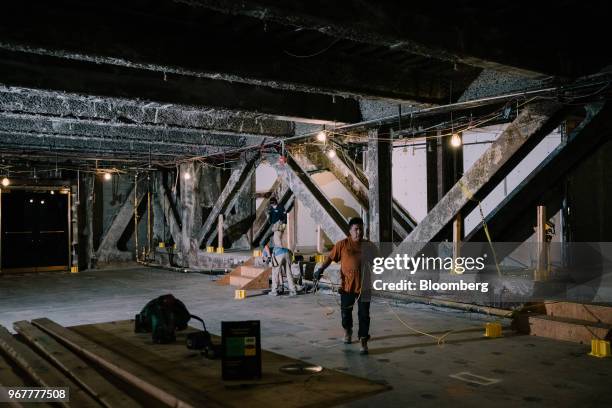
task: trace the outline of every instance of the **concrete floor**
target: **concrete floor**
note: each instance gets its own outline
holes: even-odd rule
[[[242,301],[233,300],[233,288],[216,286],[211,275],[183,274],[156,269],[134,268],[117,270],[86,271],[78,274],[50,273],[0,277],[0,324],[11,329],[13,321],[48,317],[64,325],[74,325],[132,318],[148,300],[165,293],[172,293],[185,302],[191,312],[204,318],[210,331],[219,335],[221,320],[259,319],[262,323],[263,347],[282,354],[392,385],[394,390],[347,404],[351,407],[386,406],[437,407],[450,405],[464,407],[508,406],[567,407],[612,406],[612,359],[597,359],[588,356],[588,346],[508,333],[501,339],[482,338],[484,321],[493,320],[482,315],[432,307],[416,304],[390,305],[379,299],[372,306],[372,337],[369,356],[359,356],[357,344],[345,345],[341,343],[342,331],[339,320],[339,308],[333,295],[326,294],[273,298],[266,296],[250,296]],[[439,345],[435,339],[419,335],[405,327],[391,310],[405,323],[417,329],[440,336],[450,330],[459,330],[447,336],[445,344]],[[492,385],[480,385],[451,377],[463,371],[495,381]]]

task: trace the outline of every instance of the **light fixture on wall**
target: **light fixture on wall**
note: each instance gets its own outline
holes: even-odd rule
[[[461,136],[459,133],[453,133],[451,137],[451,138],[450,142],[453,147],[459,147],[462,145],[462,141]]]
[[[319,132],[318,132],[316,136],[316,140],[323,143],[326,142],[327,138],[327,135],[325,131],[323,130]]]
[[[108,181],[112,179],[112,174],[107,172],[105,173],[104,174],[104,180]]]
[[[8,187],[10,184],[10,180],[6,177],[4,177],[1,182],[2,186],[4,187]]]
[[[332,158],[336,157],[336,153],[335,149],[331,148],[332,149],[327,150],[326,155],[329,157],[327,158]]]
[[[191,178],[191,174],[188,172],[184,172],[183,174],[183,178],[186,180],[190,180]]]

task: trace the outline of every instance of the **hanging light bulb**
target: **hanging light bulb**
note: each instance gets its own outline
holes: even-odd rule
[[[332,148],[333,149],[329,149],[326,153],[329,158],[333,158],[336,157],[336,151]]]
[[[56,194],[55,193],[54,190],[51,190],[50,193],[52,195]]]
[[[190,180],[191,178],[191,174],[188,172],[184,172],[183,174],[183,178],[186,180]]]
[[[323,143],[326,142],[327,138],[327,135],[325,131],[319,131],[316,136],[316,140]]]
[[[462,145],[462,141],[461,137],[459,133],[453,133],[451,137],[451,138],[450,142],[453,147],[458,147]]]
[[[6,177],[2,179],[1,183],[3,187],[8,187],[10,184],[10,180]]]
[[[112,177],[111,173],[104,173],[104,180],[108,181],[112,179]]]

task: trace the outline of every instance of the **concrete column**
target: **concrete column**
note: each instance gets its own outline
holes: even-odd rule
[[[369,183],[369,197],[370,239],[374,242],[392,242],[393,238],[392,185],[392,141],[382,139],[389,139],[389,135],[379,136],[379,131],[375,129],[368,132],[367,175]]]
[[[461,256],[461,245],[463,238],[463,223],[461,214],[458,214],[453,222],[453,259],[456,259]]]
[[[426,141],[426,175],[427,197],[427,211],[430,211],[438,202],[438,151],[438,138],[433,138]]]
[[[217,229],[218,245],[218,249],[220,248],[224,248],[223,244],[224,236],[224,216],[223,214],[219,214],[218,219]]]
[[[95,191],[95,174],[84,176],[84,184],[86,184],[86,192],[87,196],[86,203],[86,216],[87,224],[86,228],[87,242],[87,268],[92,270],[95,266],[96,251],[94,245],[94,229],[93,222]]]
[[[534,272],[534,281],[544,281],[548,280],[548,245],[546,237],[547,212],[545,206],[539,205],[537,208],[537,224],[535,229],[536,243],[536,268]]]
[[[436,171],[437,191],[438,193],[434,205],[451,189],[463,174],[463,160],[462,145],[457,147],[451,146],[450,141],[450,137],[437,138],[437,152],[436,163],[437,167]],[[428,195],[428,206],[429,208],[430,200]],[[441,131],[437,133],[441,136]]]
[[[294,251],[296,247],[297,237],[297,209],[298,203],[295,199],[292,210],[288,212],[287,217],[287,227],[286,231],[287,241],[287,246],[290,250]]]
[[[323,253],[324,251],[324,241],[323,230],[321,226],[322,225],[317,225],[316,230],[316,249],[317,253]]]
[[[157,172],[151,176],[154,182],[152,206],[153,214],[153,242],[155,247],[160,242],[168,242],[170,235],[170,229],[165,220],[165,212],[163,207],[165,203],[162,190],[160,189],[159,180],[162,176],[159,172]]]
[[[180,183],[182,230],[181,231],[181,251],[183,259],[183,265],[188,266],[195,265],[199,248],[199,244],[195,238],[195,236],[202,224],[202,215],[200,203],[199,185],[200,169],[200,165],[192,162],[180,164]]]

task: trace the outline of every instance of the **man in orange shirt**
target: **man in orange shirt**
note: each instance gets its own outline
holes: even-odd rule
[[[352,337],[353,318],[352,313],[354,304],[358,301],[358,314],[359,324],[358,335],[361,345],[360,354],[368,354],[368,348],[367,343],[369,339],[370,313],[370,278],[368,266],[377,253],[376,247],[369,241],[363,239],[364,233],[363,219],[355,217],[349,221],[349,235],[346,239],[336,242],[330,253],[320,267],[315,271],[314,279],[318,281],[326,268],[333,262],[341,262],[341,284],[338,291],[341,297],[341,311],[342,325],[345,331],[344,343],[350,344]]]

